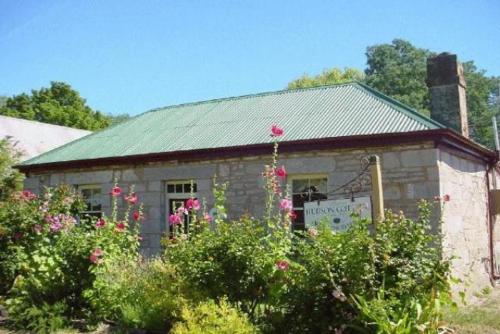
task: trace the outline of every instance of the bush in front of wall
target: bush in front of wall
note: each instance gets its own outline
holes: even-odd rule
[[[88,325],[103,319],[95,312],[89,296],[94,287],[97,268],[116,261],[136,261],[138,257],[138,224],[128,223],[128,210],[123,218],[118,219],[116,210],[110,219],[104,218],[92,221],[76,219],[83,201],[69,188],[64,186],[56,189],[48,189],[40,196],[27,192],[14,195],[10,206],[3,206],[0,210],[1,224],[7,227],[10,234],[6,248],[10,255],[0,266],[16,278],[7,294],[6,304],[9,316],[9,325],[17,329],[29,329],[38,333],[51,333],[59,326],[66,326],[75,321],[84,322]],[[116,196],[113,205],[116,209]]]

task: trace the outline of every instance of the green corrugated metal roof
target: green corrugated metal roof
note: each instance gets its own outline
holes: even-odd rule
[[[183,151],[266,143],[270,142],[269,132],[273,122],[286,129],[281,141],[305,140],[346,136],[406,132],[442,128],[440,124],[420,114],[414,110],[358,82],[338,85],[294,90],[287,90],[170,106],[146,112],[127,121],[95,133],[48,152],[25,162],[21,165],[30,165],[55,162],[167,152]]]

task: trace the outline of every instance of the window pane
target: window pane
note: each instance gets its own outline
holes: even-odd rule
[[[309,181],[308,179],[302,179],[300,180],[293,180],[292,183],[292,192],[294,193],[298,193],[307,192]]]
[[[196,193],[197,191],[197,184],[195,183],[193,183],[193,192]]]
[[[189,183],[185,184],[184,185],[184,192],[186,193],[190,193],[191,191],[191,184]]]
[[[176,184],[175,187],[175,192],[178,193],[183,193],[183,185],[181,184]]]
[[[167,192],[170,193],[174,193],[175,191],[175,186],[172,184],[168,184],[167,187]]]
[[[327,180],[326,178],[323,178],[319,179],[311,179],[310,182],[311,187],[315,187],[313,188],[318,192],[322,193],[326,193],[327,191]]]
[[[297,217],[293,222],[293,230],[303,230],[305,229],[304,218],[304,211],[302,210],[295,210]]]
[[[304,203],[307,196],[303,194],[294,194],[292,197],[293,208],[294,207],[298,207],[303,208]]]

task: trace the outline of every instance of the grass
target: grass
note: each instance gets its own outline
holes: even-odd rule
[[[493,290],[489,289],[483,291],[481,295],[477,296],[480,300],[477,304],[468,306],[462,306],[455,310],[448,310],[445,314],[445,322],[448,323],[448,327],[452,328],[459,334],[500,334],[500,289],[497,288]]]

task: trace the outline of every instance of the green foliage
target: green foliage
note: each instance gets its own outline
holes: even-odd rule
[[[169,263],[158,258],[143,262],[134,261],[122,262],[117,261],[100,267],[94,284],[93,295],[93,300],[96,311],[101,317],[115,322],[124,329],[137,328],[153,331],[163,331],[172,327],[173,323],[179,319],[181,308],[185,302],[181,288],[182,280],[179,279],[176,268]]]
[[[361,313],[361,317],[367,324],[375,329],[376,333],[385,334],[421,334],[425,333],[430,334],[437,333],[442,323],[441,301],[434,296],[430,295],[428,300],[411,296],[403,303],[395,299],[386,298],[383,288],[377,292],[376,298],[369,300],[360,296],[353,298]]]
[[[8,98],[7,96],[0,95],[0,108],[4,106],[5,105]]]
[[[177,323],[171,331],[172,334],[253,334],[258,332],[256,328],[249,322],[247,317],[234,308],[224,299],[217,303],[212,300],[200,303],[194,309],[187,305],[182,310],[182,321]]]
[[[0,228],[3,232],[0,245],[3,251],[0,258],[1,275],[5,277],[3,289],[8,291],[6,303],[9,315],[9,324],[14,327],[23,329],[28,328],[38,332],[52,332],[58,326],[64,327],[74,319],[86,319],[89,324],[100,319],[94,312],[89,294],[94,287],[94,280],[100,266],[115,261],[137,258],[138,250],[138,229],[137,224],[131,226],[127,220],[111,220],[100,226],[84,220],[78,222],[77,216],[83,208],[83,201],[68,186],[55,189],[49,189],[40,197],[28,192],[16,193],[5,203],[0,205]]]
[[[415,47],[410,42],[399,39],[394,39],[391,44],[381,44],[368,47],[366,53],[368,67],[365,71],[366,75],[366,83],[372,87],[414,108],[429,116],[429,110],[430,96],[425,82],[427,73],[426,66],[427,59],[432,53],[428,50]]]
[[[23,175],[17,170],[12,167],[14,165],[19,162],[20,153],[16,149],[9,139],[0,139],[0,201],[4,201],[10,196],[12,192],[16,190],[20,190],[22,186]]]
[[[37,90],[32,90],[30,95],[24,93],[11,97],[6,100],[5,105],[0,107],[0,115],[3,115],[71,127],[90,130],[97,130],[109,126],[111,122],[110,118],[98,111],[95,111],[88,106],[83,98],[68,84],[54,81],[50,83],[50,87]]]
[[[312,76],[305,74],[298,78],[290,82],[287,87],[289,89],[293,89],[304,88],[328,85],[337,84],[354,81],[364,81],[364,74],[359,70],[355,68],[345,68],[344,70],[337,68],[330,68],[332,69],[327,69],[318,75]]]

